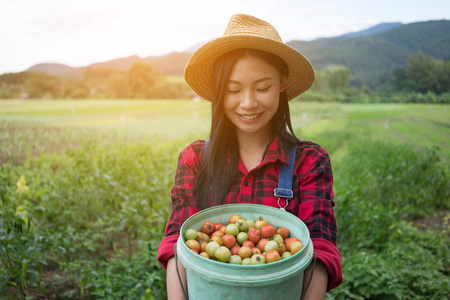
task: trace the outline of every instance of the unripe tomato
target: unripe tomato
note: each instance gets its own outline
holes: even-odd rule
[[[281,259],[285,259],[293,255],[288,251],[287,251],[285,252],[281,255]]]
[[[250,265],[251,263],[251,258],[246,258],[244,259],[243,259],[241,264],[244,265]]]
[[[267,252],[266,257],[266,263],[269,263],[281,260],[281,258],[279,254],[276,250],[271,250]]]
[[[249,227],[248,223],[244,220],[242,219],[238,219],[236,222],[237,226],[238,224],[239,229],[241,232],[245,232],[248,231]]]
[[[197,231],[197,237],[196,239],[200,244],[203,240],[203,232],[199,231]]]
[[[191,239],[195,240],[197,237],[197,230],[193,229],[187,229],[184,236],[186,241]]]
[[[238,254],[242,259],[246,258],[250,258],[252,256],[252,252],[250,248],[246,246],[242,246],[238,253]]]
[[[215,257],[214,254],[215,253],[217,249],[221,247],[217,242],[213,241],[209,242],[205,249],[208,254],[209,254],[211,258],[213,258]]]
[[[232,214],[229,219],[229,222],[227,223],[231,224],[235,224],[238,219],[241,219],[240,215],[236,214]]]
[[[284,240],[281,235],[277,234],[274,234],[272,238],[272,240],[274,240],[279,243],[283,243],[284,241]]]
[[[224,233],[225,235],[226,233],[226,226],[221,226],[219,230],[220,231]]]
[[[223,246],[223,240],[221,236],[213,236],[211,239],[211,241],[215,241],[216,242],[221,246]]]
[[[283,240],[289,237],[290,232],[289,231],[286,227],[279,227],[276,231],[276,233],[281,235],[283,239]]]
[[[255,244],[257,244],[261,238],[261,233],[259,229],[253,228],[255,229],[251,229],[248,234],[249,238],[249,240],[253,242]]]
[[[294,237],[290,238],[289,238],[285,240],[285,244],[288,251],[291,251],[291,244],[296,241],[299,241],[299,239]]]
[[[243,245],[244,242],[248,241],[248,234],[245,232],[239,232],[237,236],[236,237],[237,242]]]
[[[236,245],[236,237],[230,234],[227,234],[222,237],[223,243],[223,245],[230,249],[234,246]]]
[[[278,252],[279,247],[277,242],[273,240],[268,241],[265,245],[264,248],[265,253],[266,252],[270,252],[268,251],[274,250]]]
[[[211,236],[211,238],[215,236],[217,236],[221,237],[225,235],[225,233],[221,231],[215,231]]]
[[[201,252],[199,255],[208,259],[210,259],[211,258],[209,254],[206,252]]]
[[[204,241],[200,244],[200,248],[199,252],[202,253],[200,252],[205,252],[206,246],[208,243],[209,242]]]
[[[209,221],[207,221],[203,223],[202,227],[202,231],[207,234],[209,235],[213,233],[215,231],[215,227],[213,223]]]
[[[228,262],[231,256],[231,252],[230,251],[227,247],[223,246],[221,246],[216,250],[215,254],[214,254],[217,259],[222,262]]]
[[[226,225],[226,230],[224,231],[228,234],[232,234],[233,236],[237,236],[238,232],[239,234],[239,229],[238,225],[237,225],[233,223]]]
[[[284,243],[280,243],[278,244],[279,246],[278,252],[280,253],[281,256],[285,251],[286,253],[287,249]]]
[[[266,221],[263,217],[259,217],[255,222],[255,228],[260,229],[260,231],[263,226],[268,224],[267,219]]]
[[[265,263],[265,259],[263,255],[259,254],[256,254],[251,257],[251,265],[256,265],[263,264]]]
[[[268,224],[266,225],[264,225],[261,229],[261,235],[266,238],[271,238],[273,237],[275,233],[275,229],[272,225]]]
[[[249,228],[254,227],[255,223],[256,222],[252,219],[247,219],[246,221],[249,227]]]
[[[254,248],[251,248],[252,252],[252,255],[259,254],[261,254],[262,253],[260,249],[256,247],[252,247]]]
[[[242,264],[242,258],[238,255],[232,255],[229,260],[229,263],[232,264],[240,264],[238,265]]]
[[[209,242],[210,239],[208,234],[204,233],[203,234],[203,241]]]

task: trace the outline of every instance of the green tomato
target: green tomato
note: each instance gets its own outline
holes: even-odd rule
[[[264,247],[265,252],[269,252],[271,250],[276,250],[278,253],[279,248],[278,243],[276,241],[272,240],[270,240],[270,241],[266,243],[265,248]]]
[[[281,259],[285,259],[293,255],[289,252],[287,251],[286,251],[282,254]]]
[[[187,229],[184,236],[186,241],[192,239],[197,239],[197,230],[193,229]]]
[[[213,241],[212,241],[208,243],[205,248],[206,251],[210,256],[212,258],[216,257],[214,255],[216,251],[220,248],[220,246],[217,242]]]
[[[219,261],[227,263],[229,260],[231,256],[231,252],[230,251],[227,247],[223,246],[220,246],[216,251],[214,255],[215,255],[215,259],[216,257]]]
[[[250,229],[250,227],[254,227],[255,225],[255,221],[252,219],[247,219],[246,221],[249,227]]]
[[[284,242],[283,239],[283,237],[279,234],[275,234],[274,236],[273,234],[272,240],[273,240],[280,244]]]
[[[248,234],[245,232],[239,232],[236,238],[237,242],[242,245],[247,239],[248,241]]]
[[[256,265],[265,264],[265,259],[263,255],[259,254],[256,254],[251,257],[251,265]]]
[[[230,234],[236,237],[239,232],[239,226],[237,224],[231,223],[232,224],[228,224],[225,231],[227,233],[225,234]]]
[[[248,223],[244,220],[242,219],[238,219],[236,222],[236,223],[238,226],[240,231],[243,232],[248,231],[249,227]]]
[[[241,264],[244,265],[251,265],[251,258],[245,258],[243,259]]]
[[[231,264],[240,264],[238,265],[242,264],[242,258],[238,255],[232,255],[229,260],[228,262]]]

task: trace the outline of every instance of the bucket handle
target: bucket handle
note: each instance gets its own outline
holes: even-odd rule
[[[314,251],[313,254],[313,263],[311,272],[310,277],[305,289],[304,290],[302,294],[300,299],[303,300],[306,295],[308,289],[312,280],[313,275],[314,273],[316,261],[317,255]]]
[[[188,296],[185,291],[181,278],[179,271],[178,265],[177,252],[177,244],[176,242],[174,246],[175,258],[176,270],[178,277],[178,278],[185,300],[187,300],[189,299]]]

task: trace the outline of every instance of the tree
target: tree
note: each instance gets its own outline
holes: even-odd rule
[[[154,70],[151,66],[141,61],[136,61],[130,68],[127,75],[130,95],[131,98],[153,98],[156,96],[151,94],[151,89],[155,84],[158,80],[162,79],[162,75],[158,71]]]

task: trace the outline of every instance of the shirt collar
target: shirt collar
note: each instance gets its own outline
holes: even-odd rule
[[[277,135],[271,143],[266,154],[264,160],[263,158],[263,163],[272,163],[278,160],[282,162],[287,165],[289,164],[289,160],[287,148],[286,147],[279,137]]]

